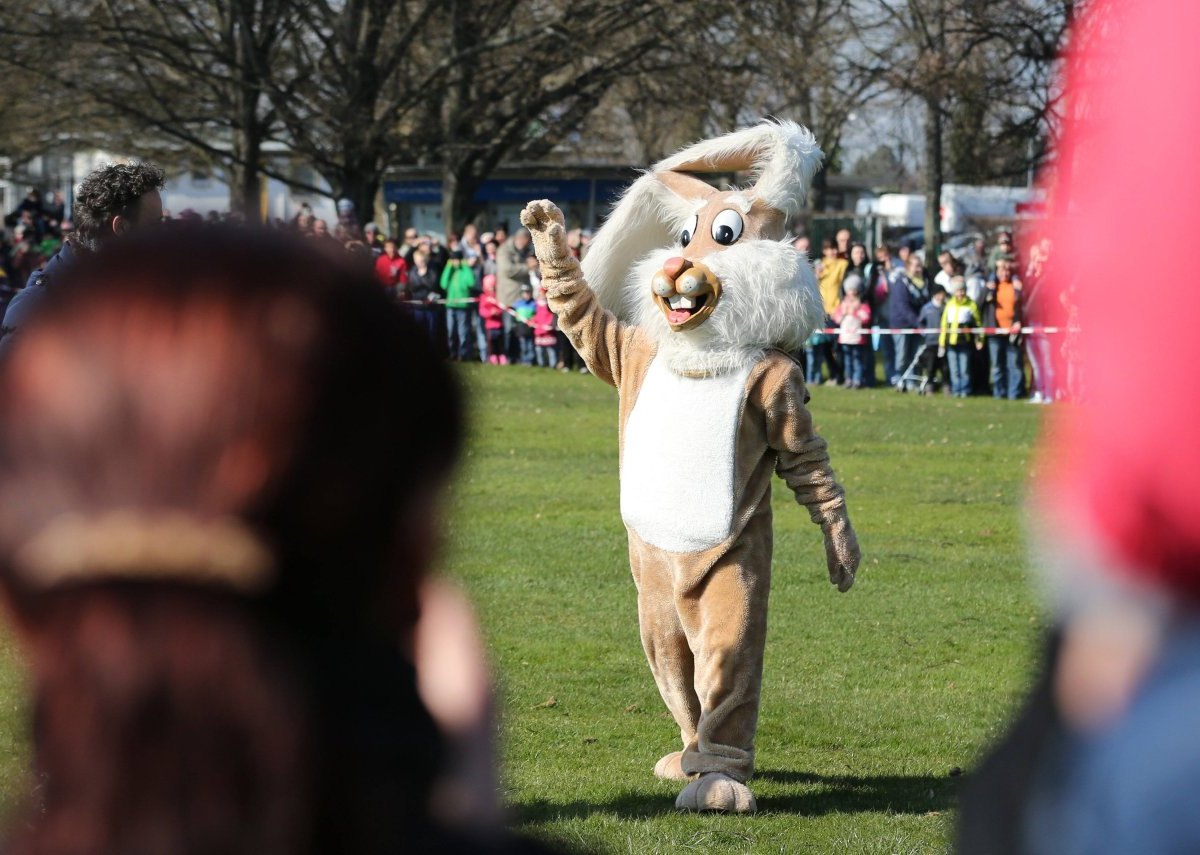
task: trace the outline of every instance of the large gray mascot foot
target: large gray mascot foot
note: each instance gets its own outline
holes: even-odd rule
[[[668,754],[659,759],[654,768],[654,775],[660,779],[669,780],[688,780],[693,777],[684,772],[681,767],[682,751],[676,751]]]
[[[701,812],[754,813],[757,809],[756,801],[752,793],[746,785],[720,772],[705,773],[690,783],[678,796],[674,807],[679,810]]]

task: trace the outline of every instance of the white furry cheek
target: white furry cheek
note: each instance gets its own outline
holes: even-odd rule
[[[824,317],[812,270],[789,244],[757,239],[709,255],[703,261],[722,281],[723,297],[706,325],[709,339],[727,347],[744,348],[780,347],[786,350],[797,349]]]
[[[812,270],[799,253],[787,243],[765,240],[750,240],[698,259],[722,281],[722,298],[707,321],[696,328],[680,332],[671,330],[653,294],[650,283],[667,259],[680,253],[679,247],[663,247],[648,254],[629,270],[625,284],[625,304],[633,321],[643,328],[670,356],[672,366],[677,369],[730,370],[768,347],[796,350],[824,317]]]
[[[625,281],[625,305],[629,307],[631,317],[635,323],[653,333],[656,338],[662,333],[670,333],[670,329],[657,303],[652,288],[652,281],[655,274],[662,270],[667,259],[679,254],[678,248],[668,247],[651,252],[632,267]]]

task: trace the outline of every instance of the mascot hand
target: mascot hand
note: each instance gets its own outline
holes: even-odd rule
[[[855,582],[855,574],[861,559],[861,555],[856,536],[844,508],[831,513],[821,524],[824,540],[830,581],[838,587],[839,592],[846,592]]]
[[[549,200],[536,200],[528,204],[520,215],[521,223],[530,230],[536,256],[541,264],[550,268],[568,266],[576,260],[571,254],[566,241],[564,217],[560,209]]]

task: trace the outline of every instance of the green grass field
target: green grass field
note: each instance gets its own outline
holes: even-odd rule
[[[812,410],[845,485],[865,564],[852,591],[840,596],[827,580],[820,533],[777,480],[775,500],[776,552],[755,790],[761,812],[752,817],[678,815],[672,809],[680,785],[656,780],[650,772],[658,756],[677,747],[678,731],[657,695],[638,640],[635,593],[628,569],[618,503],[615,391],[593,378],[534,369],[467,366],[461,372],[471,398],[473,432],[451,498],[446,569],[469,589],[480,611],[501,694],[505,792],[515,823],[526,832],[586,851],[617,853],[920,853],[946,850],[959,780],[950,771],[969,768],[983,745],[998,733],[1026,681],[1040,615],[1027,581],[1018,518],[1041,408],[986,399],[919,398],[878,391],[813,390]],[[12,806],[27,787],[25,694],[12,643],[3,637],[0,645],[0,805]]]
[[[462,376],[471,396],[473,427],[467,455],[453,491],[446,567],[472,594],[480,611],[501,694],[505,794],[517,826],[529,833],[588,851],[620,853],[917,853],[946,851],[953,820],[959,769],[969,769],[986,743],[998,734],[1026,684],[1041,615],[1027,579],[1020,516],[1041,409],[1016,402],[902,395],[889,390],[814,389],[810,406],[846,491],[865,559],[854,589],[840,596],[827,580],[820,534],[777,479],[774,498],[776,546],[755,790],[760,812],[753,817],[679,815],[672,810],[679,784],[655,780],[650,771],[659,756],[678,747],[678,731],[659,699],[638,641],[635,597],[618,509],[616,392],[592,377],[523,368],[464,367]]]

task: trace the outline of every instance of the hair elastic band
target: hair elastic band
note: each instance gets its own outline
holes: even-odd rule
[[[54,518],[14,552],[13,571],[28,583],[40,588],[50,588],[73,582],[100,579],[171,581],[217,585],[248,594],[264,589],[274,576],[274,562],[270,550],[243,522],[232,518],[203,519],[183,512],[149,512],[122,510],[98,515],[64,514]]]

